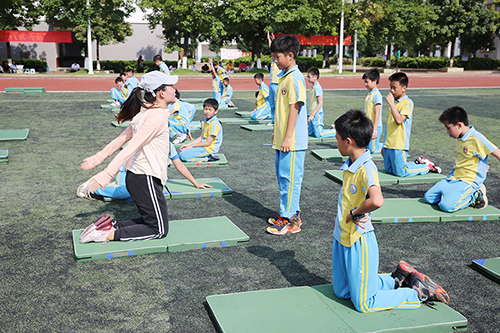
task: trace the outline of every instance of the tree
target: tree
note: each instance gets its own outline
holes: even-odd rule
[[[0,5],[0,30],[18,30],[19,27],[23,27],[28,30],[32,30],[33,26],[38,24],[41,13],[36,1],[30,0],[3,0]],[[6,42],[7,58],[11,59],[11,49],[10,42]]]
[[[124,20],[129,17],[134,10],[132,0],[90,0],[88,8],[85,0],[41,0],[46,16],[47,22],[55,24],[64,29],[72,28],[75,33],[75,38],[83,42],[87,42],[87,31],[90,17],[92,39],[96,40],[97,48],[97,59],[99,62],[99,46],[123,42],[127,37],[132,35],[131,25]]]
[[[188,1],[166,0],[138,0],[139,7],[144,11],[151,9],[151,13],[147,14],[147,19],[152,30],[156,25],[161,24],[166,47],[168,51],[180,50],[180,59],[185,55],[194,51],[200,41],[206,40],[211,34],[210,32],[214,29],[213,25],[218,26],[222,23],[219,21],[220,15],[217,15],[217,0],[194,0]]]

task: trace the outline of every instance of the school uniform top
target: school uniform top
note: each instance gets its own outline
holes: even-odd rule
[[[359,207],[365,202],[368,197],[368,191],[371,186],[380,186],[379,181],[377,168],[373,162],[370,152],[367,149],[356,161],[352,162],[350,158],[342,165],[341,170],[343,170],[343,180],[342,187],[339,194],[337,214],[334,231],[334,238],[344,246],[350,247],[365,233],[374,230],[371,221],[371,216],[369,222],[363,223],[364,229],[359,227],[351,221],[348,223],[345,222],[347,214],[353,209]]]
[[[288,118],[290,110],[290,104],[300,103],[300,106],[294,130],[292,136],[291,151],[307,149],[308,141],[308,129],[306,103],[306,90],[304,77],[296,65],[291,68],[287,71],[283,70],[278,74],[279,80],[276,99],[276,104],[274,124],[274,138],[272,148],[279,150],[284,139],[288,123]]]
[[[232,89],[231,85],[225,86],[224,84],[224,90],[222,95],[226,95],[227,98],[230,99],[232,98],[233,91],[233,87]]]
[[[168,150],[164,147],[169,147],[170,139],[168,124],[168,112],[166,109],[158,108],[147,109],[142,107],[140,112],[134,117],[127,128],[115,139],[102,150],[95,155],[89,158],[91,165],[96,165],[111,155],[118,150],[128,141],[128,145],[121,150],[109,164],[105,169],[93,177],[101,186],[105,186],[119,170],[121,166],[130,158],[131,162],[128,170],[136,174],[141,174],[153,176],[161,180],[162,185],[167,181]]]
[[[452,180],[461,180],[471,185],[476,189],[480,188],[486,177],[487,173],[488,155],[498,148],[493,144],[472,126],[470,126],[468,131],[460,138],[457,139],[456,151],[457,155],[455,164],[447,179]]]
[[[263,82],[262,82],[259,87],[259,92],[257,98],[257,109],[259,109],[263,107],[267,104],[269,104],[269,89],[267,85]]]
[[[204,147],[208,153],[213,153],[217,154],[218,153],[223,140],[223,132],[221,124],[216,115],[209,119],[205,119],[205,121],[202,121],[202,133],[203,133],[201,142],[205,142],[209,136],[215,136],[215,137],[210,146]]]
[[[170,72],[168,66],[162,61],[159,66],[160,71],[168,75],[170,75]]]
[[[278,84],[279,82],[279,80],[278,75],[280,71],[274,60],[272,60],[270,68],[270,83],[273,84]]]
[[[181,101],[179,102],[184,105],[184,106],[188,112],[189,113],[189,117],[190,121],[192,120],[194,115],[196,112],[196,107],[192,104],[187,102]]]
[[[386,148],[400,150],[409,150],[413,111],[414,105],[413,101],[406,95],[395,101],[396,108],[400,115],[404,115],[407,117],[402,124],[398,125],[395,121],[390,108],[389,108],[385,134],[384,135],[384,147]]]
[[[365,99],[364,110],[365,113],[368,118],[374,122],[375,118],[375,106],[379,104],[381,106],[380,111],[378,124],[373,123],[374,128],[381,127],[382,127],[382,113],[383,99],[381,94],[378,88],[374,88],[372,91],[369,91]]]
[[[189,124],[190,122],[190,115],[189,111],[184,103],[179,100],[177,100],[173,103],[168,105],[167,110],[171,111],[172,110],[176,111],[170,116],[170,119],[174,119],[183,123],[184,124]]]
[[[318,97],[322,97],[323,95],[323,90],[319,82],[316,82],[310,89],[310,93],[309,108],[308,112],[310,116],[314,111],[318,103]],[[318,112],[317,114],[323,113],[323,107],[321,107]]]
[[[217,69],[217,71],[216,71],[220,81],[220,82],[224,81],[222,80],[227,77],[227,74],[226,73],[220,65],[219,65]]]
[[[212,86],[213,90],[215,93],[219,93],[220,91],[220,87],[221,81],[217,75],[212,79]]]
[[[133,90],[133,89],[137,87],[139,83],[139,81],[136,77],[132,76],[132,77],[127,78],[125,83],[127,87],[127,97],[130,95]]]

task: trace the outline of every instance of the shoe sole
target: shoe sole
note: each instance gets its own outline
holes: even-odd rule
[[[268,218],[267,222],[272,225],[276,225],[276,219],[272,218]],[[300,228],[302,225],[302,221],[300,220],[297,221],[299,226]],[[294,222],[296,221],[290,220]]]
[[[424,286],[428,289],[430,293],[430,297],[435,297],[441,302],[447,304],[450,300],[448,295],[446,291],[438,284],[433,281],[426,275],[422,273],[416,273],[419,275],[423,282]]]
[[[409,274],[413,274],[418,272],[418,271],[405,261],[401,260],[398,265],[398,269],[399,269],[405,273],[407,274],[402,274],[406,277],[404,278],[407,278]]]
[[[481,210],[487,207],[488,205],[488,199],[486,193],[486,187],[482,184],[479,190],[481,191],[483,198],[484,202],[484,206],[478,209]]]
[[[96,229],[98,229],[98,225],[100,226],[104,224],[107,220],[111,220],[110,216],[109,214],[105,214],[103,215],[84,230],[80,236],[80,242],[87,234]]]
[[[90,192],[88,189],[89,181],[86,181],[77,188],[77,192],[76,193],[78,197],[83,198],[89,198],[90,196],[86,194]],[[85,187],[85,191],[83,190]]]
[[[283,235],[291,233],[292,234],[300,232],[301,230],[300,228],[295,230],[292,229],[292,230],[287,229],[286,231],[282,231],[274,232],[272,231],[268,228],[266,228],[266,231],[271,234],[276,235]]]

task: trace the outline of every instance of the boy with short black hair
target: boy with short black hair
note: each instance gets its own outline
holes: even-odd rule
[[[231,100],[233,93],[233,89],[229,83],[229,77],[228,79],[227,77],[223,79],[222,85],[223,89],[222,92],[221,101],[219,107],[220,108],[234,107],[234,105]]]
[[[384,144],[380,140],[382,132],[382,116],[383,98],[377,86],[380,79],[380,72],[376,69],[371,69],[364,73],[362,77],[365,87],[368,91],[368,94],[365,99],[364,111],[367,116],[373,123],[373,130],[372,139],[367,147],[372,154],[380,152]]]
[[[163,60],[161,56],[162,55],[155,55],[153,58],[153,60],[158,67],[159,65],[159,71],[167,75],[171,75],[168,67]]]
[[[282,35],[275,38],[271,44],[271,51],[274,60],[281,71],[278,75],[279,79],[278,94],[276,102],[276,108],[272,146],[275,151],[275,166],[280,193],[280,211],[278,219],[269,218],[268,222],[273,225],[267,228],[267,232],[278,235],[290,233],[296,233],[300,231],[302,222],[300,218],[300,193],[304,170],[305,153],[308,142],[306,99],[305,80],[296,63],[295,59],[300,50],[300,42],[295,36]]]
[[[202,122],[202,128],[200,137],[188,144],[181,146],[179,156],[180,160],[185,162],[192,161],[212,161],[219,160],[218,153],[223,140],[223,132],[222,127],[216,115],[218,111],[218,102],[214,99],[206,99],[203,104],[206,120]]]
[[[256,120],[261,120],[266,119],[271,117],[271,110],[269,101],[270,95],[268,86],[264,82],[264,73],[256,73],[253,77],[255,82],[259,87],[254,108],[251,114],[251,119]]]
[[[342,165],[343,181],[339,196],[334,231],[332,258],[332,275],[334,292],[339,298],[350,299],[357,311],[365,313],[391,309],[415,309],[420,307],[422,301],[436,301],[449,302],[449,297],[445,290],[424,274],[419,272],[402,260],[392,274],[378,274],[379,258],[378,248],[370,213],[383,205],[384,201],[379,182],[377,169],[372,160],[370,152],[365,148],[370,142],[373,131],[373,123],[360,110],[350,110],[335,121],[336,135],[339,153],[350,158]]]
[[[125,72],[127,78],[125,82],[125,83],[127,87],[127,97],[130,96],[131,92],[139,85],[139,81],[134,75],[134,70],[130,68],[128,69],[126,69]]]
[[[445,127],[449,136],[457,140],[456,152],[457,156],[455,164],[449,175],[444,179],[437,183],[429,190],[425,194],[425,199],[428,204],[438,204],[441,210],[448,212],[453,212],[470,206],[479,209],[485,208],[488,204],[484,182],[486,178],[488,169],[488,157],[490,153],[500,161],[500,150],[494,145],[472,126],[469,126],[468,117],[466,111],[458,105],[447,109],[440,115],[439,120]]]
[[[388,103],[390,108],[384,136],[384,144],[382,152],[384,160],[385,171],[390,174],[393,174],[399,177],[406,177],[420,175],[426,175],[429,171],[429,167],[425,164],[418,164],[414,162],[407,162],[407,156],[409,148],[414,105],[413,101],[406,95],[406,90],[408,86],[408,78],[406,74],[402,72],[393,73],[389,78],[390,84],[390,93],[385,97]]]
[[[323,117],[324,119],[323,106],[323,90],[319,82],[320,73],[318,69],[313,67],[308,70],[307,75],[308,82],[312,84],[310,91],[309,107],[308,126],[308,132],[309,136],[320,138],[324,138],[335,137],[335,129],[325,130],[324,128]]]
[[[109,105],[113,107],[118,107],[123,103],[125,102],[126,98],[126,94],[122,89],[124,85],[124,81],[123,80],[119,75],[115,80],[116,87],[111,88],[111,98],[115,101]]]

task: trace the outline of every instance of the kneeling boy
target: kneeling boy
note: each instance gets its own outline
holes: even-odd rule
[[[208,99],[203,102],[204,112],[206,119],[202,123],[202,133],[197,139],[186,145],[181,146],[179,156],[180,159],[185,162],[192,161],[209,160],[219,160],[218,153],[223,140],[223,132],[222,127],[216,115],[218,111],[218,102],[214,99]]]
[[[480,209],[485,208],[488,203],[486,195],[486,189],[483,183],[486,178],[487,170],[488,157],[490,153],[500,160],[500,150],[483,136],[480,132],[476,131],[473,126],[469,126],[467,113],[464,109],[458,106],[454,106],[444,111],[438,119],[445,127],[449,136],[457,140],[456,161],[452,170],[448,176],[433,186],[425,195],[426,202],[430,204],[438,204],[441,210],[448,212],[454,212],[469,206]]]
[[[378,246],[371,221],[370,212],[380,208],[384,202],[379,182],[377,169],[371,158],[370,152],[366,149],[374,132],[372,123],[360,110],[351,110],[335,121],[336,137],[340,153],[350,158],[342,165],[343,175],[343,182],[339,197],[334,232],[332,259],[333,287],[337,297],[351,300],[356,310],[364,313],[396,308],[401,309],[418,309],[423,301],[439,300],[446,303],[450,300],[445,290],[424,274],[418,272],[404,261],[400,262],[393,274],[378,274],[379,258]]]
[[[264,82],[264,75],[261,73],[256,73],[254,76],[255,83],[259,86],[259,90],[257,95],[254,109],[251,114],[251,119],[256,120],[260,120],[264,119],[271,118],[271,108],[269,100],[270,96],[269,94],[269,90],[268,86]]]

